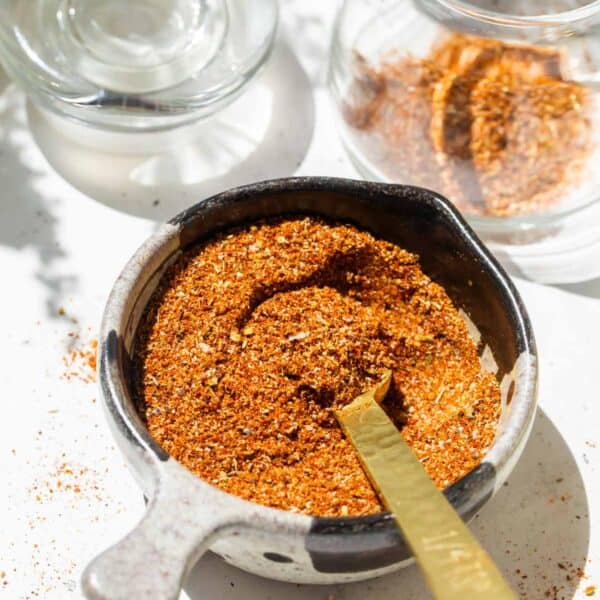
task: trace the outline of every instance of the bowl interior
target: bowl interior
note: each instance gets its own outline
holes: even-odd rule
[[[423,271],[435,281],[443,286],[458,308],[463,310],[477,331],[474,335],[487,345],[497,364],[499,380],[512,370],[519,356],[532,350],[532,335],[527,321],[523,318],[524,309],[508,277],[482,245],[465,222],[449,204],[435,193],[418,188],[350,181],[309,178],[300,184],[285,186],[283,181],[256,185],[222,194],[192,208],[170,221],[181,227],[180,240],[182,249],[212,235],[217,230],[275,215],[315,214],[352,223],[419,255]]]
[[[121,303],[113,316],[108,308],[103,327],[103,339],[111,330],[120,340],[115,362],[118,366],[118,378],[125,383],[129,378],[130,356],[140,318],[163,273],[180,252],[222,229],[276,215],[313,214],[352,223],[419,255],[423,271],[444,287],[465,318],[476,341],[484,367],[495,373],[501,385],[503,409],[498,435],[494,444],[480,465],[444,492],[464,519],[473,516],[505,479],[518,457],[529,432],[535,410],[535,346],[529,321],[520,299],[508,277],[456,211],[447,201],[432,192],[418,188],[327,178],[296,178],[255,184],[223,193],[194,206],[176,217],[143,246],[125,269],[133,272],[128,285],[120,291]],[[323,572],[360,571],[392,564],[407,558],[407,550],[388,514],[357,518],[314,519],[311,553],[316,568]],[[150,438],[134,407],[129,390],[124,385],[119,400],[128,416],[129,427],[157,454],[165,454]],[[340,548],[323,540],[342,534],[347,542],[348,561],[340,568]]]

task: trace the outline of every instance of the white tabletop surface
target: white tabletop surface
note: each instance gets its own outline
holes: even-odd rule
[[[0,97],[0,263],[2,274],[0,313],[0,469],[3,485],[0,495],[0,599],[74,600],[82,597],[79,586],[80,571],[92,557],[130,529],[143,512],[142,496],[113,443],[103,416],[95,383],[85,381],[85,367],[79,362],[74,366],[81,376],[65,377],[64,356],[94,339],[107,295],[125,261],[161,220],[209,194],[245,182],[289,174],[357,176],[338,142],[331,106],[322,85],[333,3],[289,0],[283,4],[282,34],[270,63],[258,82],[228,111],[191,134],[179,131],[176,149],[153,151],[159,141],[134,142],[150,151],[144,155],[97,151],[75,141],[98,145],[107,141],[62,128],[60,133],[27,104],[22,94],[4,80]],[[473,529],[523,598],[585,598],[600,581],[600,399],[597,374],[600,369],[600,280],[561,288],[516,281],[533,321],[541,358],[540,407],[531,439],[517,468],[506,485],[473,522]],[[234,569],[210,553],[197,564],[181,596],[193,600],[347,600],[420,599],[429,597],[415,567],[375,581],[346,586],[303,587],[264,580]],[[114,142],[125,148],[127,139]]]

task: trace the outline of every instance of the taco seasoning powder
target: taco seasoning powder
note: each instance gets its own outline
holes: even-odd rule
[[[393,369],[393,384],[383,405],[438,486],[446,487],[477,465],[494,439],[500,407],[500,389],[493,374],[482,371],[476,349],[464,323],[444,290],[421,272],[417,256],[355,227],[309,217],[273,220],[223,233],[189,250],[169,268],[142,319],[135,350],[135,392],[151,434],[168,453],[204,480],[230,493],[261,504],[302,513],[333,516],[366,515],[383,509],[363,470],[350,442],[345,438],[333,414],[332,405],[348,403],[378,381],[383,369]]]
[[[371,65],[360,55],[355,55],[355,80],[343,102],[342,111],[355,144],[388,179],[439,190],[466,213],[507,217],[546,210],[567,197],[581,182],[593,163],[595,128],[592,97],[588,88],[570,79],[563,71],[564,56],[558,49],[539,45],[513,44],[476,36],[454,33],[443,37],[423,59],[391,51],[376,65]]]

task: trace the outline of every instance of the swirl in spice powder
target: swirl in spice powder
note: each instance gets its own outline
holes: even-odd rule
[[[341,516],[373,514],[383,509],[350,443],[343,435],[331,407],[347,403],[377,382],[383,369],[393,370],[393,383],[383,405],[439,488],[453,483],[477,465],[493,441],[500,410],[500,389],[494,376],[481,368],[475,345],[464,322],[444,290],[421,271],[417,256],[352,226],[308,217],[273,220],[219,234],[184,254],[170,267],[143,317],[135,349],[135,391],[151,435],[171,455],[204,480],[228,492],[267,506],[315,515]]]

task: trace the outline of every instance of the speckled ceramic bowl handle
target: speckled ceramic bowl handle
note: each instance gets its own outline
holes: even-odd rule
[[[154,497],[150,500],[146,513],[135,529],[119,542],[105,551],[89,564],[82,577],[82,586],[85,596],[91,600],[175,600],[179,597],[183,581],[189,569],[208,548],[215,537],[237,521],[234,513],[221,505],[216,505],[198,491],[198,487],[175,461],[168,460],[159,478]]]

